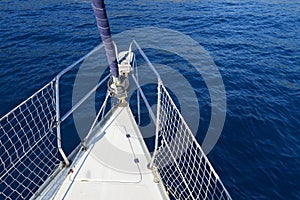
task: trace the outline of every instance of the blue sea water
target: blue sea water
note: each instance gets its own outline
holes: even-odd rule
[[[152,26],[171,29],[188,35],[204,47],[216,63],[224,81],[227,99],[227,109],[225,125],[220,140],[208,156],[223,182],[234,199],[300,199],[300,50],[300,2],[295,0],[270,1],[254,0],[239,1],[233,0],[224,0],[182,1],[166,0],[154,1],[131,0],[127,1],[107,1],[107,8],[113,35],[130,29]],[[25,1],[3,0],[0,3],[0,95],[0,116],[2,116],[47,83],[60,71],[87,53],[100,42],[90,2],[82,0]],[[202,113],[210,112],[209,94],[200,87],[193,88],[200,94],[199,101]],[[202,132],[206,131],[209,121],[209,115],[203,115],[200,122]],[[191,80],[194,74],[190,74]]]

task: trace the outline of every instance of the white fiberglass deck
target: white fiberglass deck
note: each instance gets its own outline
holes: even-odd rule
[[[79,160],[62,184],[54,199],[108,199],[112,200],[117,199],[128,199],[132,200],[139,199],[150,200],[169,199],[166,194],[162,185],[157,182],[151,170],[147,166],[150,160],[150,156],[129,107],[117,107],[103,125],[97,131],[87,150]]]

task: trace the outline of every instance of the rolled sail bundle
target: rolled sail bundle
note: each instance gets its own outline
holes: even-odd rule
[[[104,0],[92,0],[92,5],[96,19],[97,23],[97,25],[101,38],[104,45],[110,69],[111,74],[113,78],[118,78],[119,76],[118,65],[116,57],[116,54],[113,42],[111,36],[109,23],[106,11],[105,6]]]

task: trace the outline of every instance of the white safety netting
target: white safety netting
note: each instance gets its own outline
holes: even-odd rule
[[[54,82],[52,81],[28,99],[22,103],[6,115],[0,119],[0,199],[9,199],[13,200],[20,199],[28,199],[32,197],[39,188],[58,166],[60,162],[58,153],[57,144],[56,129],[54,128],[56,115],[55,108],[55,91]]]
[[[205,199],[231,199],[229,194],[198,143],[180,113],[166,89],[161,82],[158,87],[158,112],[157,116],[158,146],[154,156],[154,165],[157,169],[167,190],[169,191],[174,198],[182,200]]]

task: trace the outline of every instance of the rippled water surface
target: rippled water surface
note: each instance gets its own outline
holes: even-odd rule
[[[234,199],[300,199],[300,77],[300,2],[295,0],[245,1],[226,0],[180,1],[163,0],[157,1],[129,0],[131,1],[106,1],[113,35],[129,29],[152,26],[171,29],[190,36],[207,50],[219,69],[225,86],[227,99],[227,115],[222,135],[209,157],[218,173]],[[98,45],[100,41],[89,1],[79,0],[28,1],[2,0],[0,4],[0,95],[0,112],[2,116],[48,82],[59,72]],[[199,139],[203,138],[202,134],[206,132],[209,121],[210,103],[209,95],[202,80],[192,80],[196,77],[190,72],[189,77],[197,94],[202,115],[200,120]],[[149,59],[164,59],[164,55],[153,57]]]

